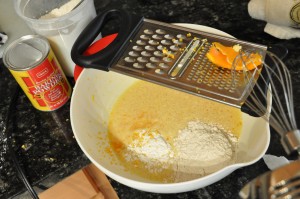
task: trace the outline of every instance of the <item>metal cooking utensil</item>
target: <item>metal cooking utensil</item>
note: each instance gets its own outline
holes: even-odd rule
[[[281,167],[273,171],[268,172],[256,178],[247,184],[240,192],[240,197],[244,199],[255,199],[253,198],[261,199],[259,198],[268,199],[293,199],[300,198],[300,159],[287,165]]]
[[[236,71],[233,75],[232,70],[218,67],[210,62],[206,57],[206,54],[210,48],[213,42],[219,42],[225,45],[230,46],[238,44],[245,50],[253,50],[261,53],[263,58],[268,47],[261,45],[252,43],[226,37],[169,24],[131,15],[121,10],[109,10],[96,17],[85,29],[78,38],[72,48],[71,55],[74,62],[79,65],[86,68],[93,68],[108,71],[113,71],[163,85],[172,88],[227,104],[236,107],[241,108],[248,96],[248,90],[252,89],[259,76],[261,69],[260,67],[251,71],[247,71],[249,78],[245,79],[242,71]],[[111,19],[119,19],[120,28],[116,39],[108,46],[95,54],[87,56],[83,55],[84,52],[90,45],[102,30],[103,26]]]
[[[290,155],[297,154],[300,158],[300,130],[298,129],[294,109],[294,100],[292,78],[290,73],[287,67],[280,58],[273,53],[267,51],[266,59],[263,63],[263,67],[264,69],[260,75],[258,82],[255,86],[256,89],[250,90],[247,101],[245,103],[252,111],[257,113],[257,115],[262,115],[262,118],[266,120],[269,124],[281,137],[281,143],[287,154]],[[268,98],[271,98],[271,110],[268,111],[268,107],[265,103]],[[244,52],[243,55],[236,58],[237,61],[251,52]],[[245,77],[247,80],[247,73],[245,73]]]
[[[259,79],[260,83],[255,85],[257,89],[253,90],[249,94],[249,99],[245,102],[253,111],[260,112],[267,112],[261,117],[266,120],[270,125],[281,137],[281,143],[283,147],[288,155],[297,155],[298,159],[300,156],[300,131],[298,128],[294,110],[292,77],[287,67],[280,58],[271,52],[267,52],[266,57],[266,62],[263,63],[264,72],[261,74]],[[266,199],[285,199],[300,198],[300,160],[297,160],[276,170],[271,171],[256,178],[250,182],[241,190],[240,195],[242,198],[253,199],[259,198]],[[263,111],[267,108],[264,103],[269,96],[272,98],[272,107],[271,111]],[[242,56],[238,56],[236,60],[242,60],[242,57],[249,54],[250,56],[251,52],[245,52]],[[263,84],[268,85],[268,90],[266,93],[265,90],[266,86],[262,86]],[[246,73],[244,78],[247,78]]]

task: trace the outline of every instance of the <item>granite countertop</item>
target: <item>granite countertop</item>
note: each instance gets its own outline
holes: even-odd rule
[[[13,146],[19,160],[30,181],[37,187],[51,186],[60,180],[89,164],[89,161],[80,149],[73,137],[69,117],[69,103],[57,111],[51,112],[41,112],[34,109],[22,91],[20,91],[12,114],[11,127],[8,132],[12,136]],[[98,14],[105,9],[114,8],[122,8],[132,13],[145,16],[147,18],[170,23],[189,23],[209,26],[226,32],[240,39],[265,45],[278,44],[287,47],[289,52],[285,62],[290,70],[292,77],[295,99],[300,95],[300,39],[281,40],[264,33],[265,22],[252,19],[248,14],[247,8],[248,0],[215,1],[205,0],[173,0],[169,1],[161,0],[94,0]],[[235,171],[220,181],[201,189],[185,193],[173,194],[155,194],[143,192],[130,188],[110,179],[112,185],[121,199],[132,198],[173,198],[238,198],[238,192],[248,181],[269,170],[261,159],[260,161],[252,165]],[[17,84],[6,68],[1,63],[0,70],[0,167],[0,198],[11,198],[27,190],[17,176],[9,155],[7,151],[7,141],[4,134],[5,122],[9,104]],[[279,141],[280,137],[271,129],[271,143],[266,153],[279,156],[286,155]],[[300,100],[294,102],[296,118],[300,117]]]

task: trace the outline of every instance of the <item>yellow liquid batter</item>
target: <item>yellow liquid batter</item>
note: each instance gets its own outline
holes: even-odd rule
[[[127,169],[148,179],[160,181],[164,180],[173,174],[171,171],[166,171],[162,174],[154,175],[146,170],[142,162],[126,162],[122,154],[123,150],[136,138],[134,132],[140,129],[145,129],[157,131],[164,137],[164,139],[172,144],[173,138],[177,136],[179,130],[185,128],[188,122],[194,120],[198,120],[202,122],[216,124],[237,137],[241,136],[240,135],[242,124],[241,110],[229,106],[179,91],[143,81],[139,81],[127,89],[119,98],[114,106],[109,119],[108,134],[112,149],[122,161]]]

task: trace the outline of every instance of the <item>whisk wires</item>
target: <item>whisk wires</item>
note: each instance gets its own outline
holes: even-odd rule
[[[252,89],[248,89],[248,98],[245,102],[250,109],[260,115],[264,113],[262,116],[279,134],[283,135],[286,133],[297,129],[297,126],[295,118],[293,97],[292,82],[290,73],[288,69],[281,59],[271,52],[267,52],[265,59],[261,67],[254,69],[256,70],[260,70],[260,76],[257,82],[252,82]],[[241,51],[239,56],[237,56],[233,64],[233,68],[232,72],[235,73],[235,65],[242,62],[243,66],[243,73],[245,82],[249,82],[254,81],[251,73],[247,70],[246,65],[250,62],[254,64],[251,58],[253,51],[247,50],[249,51]]]

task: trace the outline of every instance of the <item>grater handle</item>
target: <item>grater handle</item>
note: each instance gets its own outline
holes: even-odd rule
[[[272,77],[269,75],[263,67],[261,74],[265,79],[259,78],[258,79],[254,87],[252,92],[259,98],[264,105],[265,109],[263,111],[261,107],[257,107],[254,111],[252,106],[251,109],[248,105],[248,103],[254,105],[255,105],[252,98],[250,97],[247,98],[241,107],[241,111],[250,115],[251,116],[256,117],[260,117],[264,115],[266,113],[267,109],[267,100],[265,96],[268,91],[268,83]],[[286,57],[288,53],[288,49],[285,47],[281,45],[272,45],[268,47],[268,51],[275,54],[276,56],[282,60]],[[274,69],[275,66],[269,58],[267,55],[265,62]],[[261,87],[264,92],[264,94],[261,93],[259,87],[260,89]]]
[[[73,61],[78,65],[85,68],[93,68],[108,71],[110,66],[113,64],[114,60],[117,56],[121,50],[123,46],[129,39],[134,30],[138,28],[140,23],[143,21],[143,17],[139,17],[135,15],[129,14],[123,10],[111,9],[113,10],[108,10],[97,16],[91,21],[81,33],[76,40],[71,50],[71,56]],[[101,32],[105,24],[109,21],[117,19],[119,23],[119,29],[117,37],[105,48],[92,55],[84,55],[84,53],[93,42],[96,38]]]

